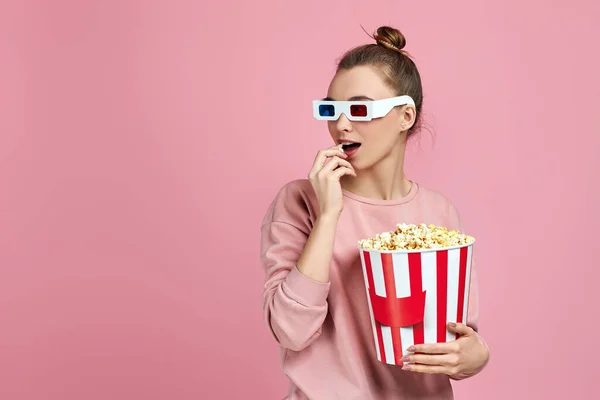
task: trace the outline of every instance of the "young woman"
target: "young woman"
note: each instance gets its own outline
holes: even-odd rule
[[[361,264],[357,247],[357,241],[394,228],[397,223],[432,224],[462,230],[457,210],[445,196],[408,179],[403,169],[406,141],[417,131],[423,96],[420,76],[414,63],[404,50],[405,38],[398,30],[385,26],[379,28],[374,36],[376,43],[355,47],[344,55],[330,84],[326,101],[314,105],[315,118],[327,120],[328,130],[336,145],[318,152],[307,179],[291,181],[282,188],[270,205],[262,224],[261,257],[266,276],[263,295],[263,307],[266,323],[280,347],[283,371],[290,379],[289,399],[331,400],[336,399],[453,399],[450,379],[463,379],[481,371],[488,362],[489,348],[477,333],[478,307],[477,277],[472,267],[467,324],[448,324],[448,329],[459,334],[458,339],[448,343],[414,346],[403,367],[386,364],[377,360]],[[336,103],[333,109],[327,101],[359,101],[355,103]]]

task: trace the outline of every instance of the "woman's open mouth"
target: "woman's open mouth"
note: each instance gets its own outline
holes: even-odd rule
[[[361,145],[361,143],[345,141],[341,141],[342,147],[342,149],[347,156],[349,157],[355,154],[358,150]]]

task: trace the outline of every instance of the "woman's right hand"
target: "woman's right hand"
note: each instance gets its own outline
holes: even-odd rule
[[[308,177],[315,192],[319,203],[320,211],[320,216],[332,217],[337,219],[341,213],[343,208],[343,199],[340,178],[345,175],[356,176],[356,172],[350,163],[346,160],[347,156],[338,145],[318,152]]]

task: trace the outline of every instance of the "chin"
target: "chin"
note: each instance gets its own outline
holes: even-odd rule
[[[364,169],[364,168],[363,164],[359,161],[352,159],[353,160],[348,160],[357,173],[360,170]]]
[[[354,168],[357,172],[367,170],[373,167],[376,163],[370,162],[363,160],[358,159],[356,160],[350,160],[351,163]]]

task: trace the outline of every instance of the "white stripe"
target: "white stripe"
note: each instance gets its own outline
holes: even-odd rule
[[[437,263],[437,259],[436,252],[425,252],[421,254],[422,274],[422,284],[423,288],[426,292],[425,310],[424,319],[424,339],[425,343],[437,343],[437,337],[437,273],[436,269]]]
[[[447,297],[447,301],[446,322],[457,322],[458,300],[458,286],[460,266],[460,249],[453,249],[448,251],[448,274]],[[456,334],[446,329],[446,341],[448,342],[456,339]]]
[[[410,280],[408,258],[408,253],[395,253],[392,257],[393,261],[395,282],[396,292],[397,298],[411,297]],[[405,355],[409,353],[405,350],[414,343],[414,331],[413,327],[400,327],[400,335],[402,347],[402,354]]]
[[[411,293],[410,287],[408,257],[408,253],[394,253],[392,256],[394,274],[395,280],[396,296],[397,298],[410,297]]]
[[[370,297],[368,291],[368,278],[367,271],[363,252],[361,249],[360,254],[362,267],[363,271],[365,287],[367,292],[367,297],[368,305],[371,321],[376,352],[378,358],[380,362],[382,359],[379,347],[379,342],[378,338],[377,333]]]
[[[414,331],[413,327],[401,327],[400,330],[401,341],[403,349],[402,350],[402,355],[412,354],[413,353],[407,351],[406,349],[414,344]]]
[[[466,267],[466,278],[465,287],[463,313],[463,323],[467,325],[468,319],[468,308],[470,288],[470,279],[472,259],[473,249],[473,244],[468,247],[467,263]]]
[[[381,325],[385,354],[386,364],[395,364],[395,360],[393,348],[393,344],[391,332],[391,328],[385,325]]]
[[[386,297],[385,281],[383,273],[381,256],[376,253],[370,253],[371,262],[375,289],[375,293],[380,296]]]

